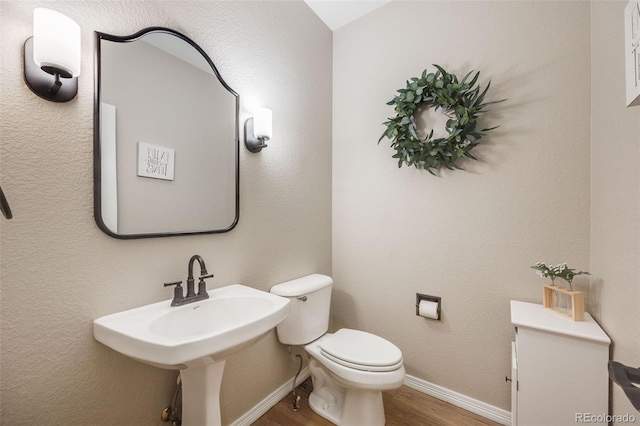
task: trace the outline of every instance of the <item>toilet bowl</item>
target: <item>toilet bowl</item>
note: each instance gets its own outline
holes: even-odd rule
[[[382,397],[382,390],[397,389],[402,385],[405,375],[401,352],[395,345],[373,334],[351,329],[342,329],[334,334],[327,333],[317,340],[305,346],[305,350],[312,357],[309,364],[313,382],[313,389],[308,402],[314,411],[336,424],[343,425],[385,425],[385,420]],[[369,355],[358,359],[353,355]],[[330,379],[339,386],[331,386]],[[331,352],[324,351],[325,347],[331,348]]]
[[[303,345],[309,357],[309,367],[313,383],[313,390],[309,397],[310,407],[317,413],[337,425],[352,426],[383,426],[385,421],[382,391],[399,388],[406,377],[401,350],[384,338],[362,331],[344,328],[334,333],[328,333],[329,314],[332,279],[326,275],[314,274],[274,286],[270,292],[291,299],[291,310],[289,316],[277,326],[278,339],[286,345]]]

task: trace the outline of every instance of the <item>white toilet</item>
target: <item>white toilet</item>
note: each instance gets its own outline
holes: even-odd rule
[[[315,412],[337,425],[352,426],[376,426],[385,424],[384,406],[381,391],[398,388],[402,385],[405,375],[401,350],[392,343],[376,335],[352,329],[342,329],[332,334],[328,332],[332,278],[321,274],[315,274],[275,285],[270,292],[291,299],[289,316],[276,327],[279,341],[287,345],[303,345],[310,356],[309,367],[313,382],[313,390],[309,397],[309,404]]]

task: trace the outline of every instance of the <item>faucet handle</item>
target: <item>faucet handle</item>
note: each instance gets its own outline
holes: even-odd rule
[[[172,301],[171,306],[175,306],[181,302],[184,298],[183,294],[182,281],[177,281],[179,282],[164,283],[164,286],[167,287],[175,285],[176,286],[174,290],[174,297]]]
[[[207,274],[209,275],[203,275],[199,277],[198,290],[197,296],[199,296],[199,298],[205,299],[209,297],[206,288],[206,284],[204,280],[207,278],[211,278],[215,275],[211,274]]]

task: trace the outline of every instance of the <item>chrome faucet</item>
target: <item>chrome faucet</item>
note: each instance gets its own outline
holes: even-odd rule
[[[208,274],[203,258],[198,255],[193,255],[189,261],[188,267],[187,288],[187,295],[183,297],[183,288],[181,287],[182,281],[163,284],[165,287],[175,285],[174,298],[172,301],[171,306],[179,306],[209,298],[206,287],[205,279],[213,277],[213,274]],[[198,286],[198,292],[195,294],[195,289],[193,271],[194,263],[197,259],[201,270]]]

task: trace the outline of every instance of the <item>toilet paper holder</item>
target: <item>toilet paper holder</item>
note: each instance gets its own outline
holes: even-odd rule
[[[441,321],[441,297],[434,296],[417,293],[416,294],[416,315],[420,317],[419,310],[420,301],[425,300],[437,303],[437,318],[434,319],[439,321]]]

